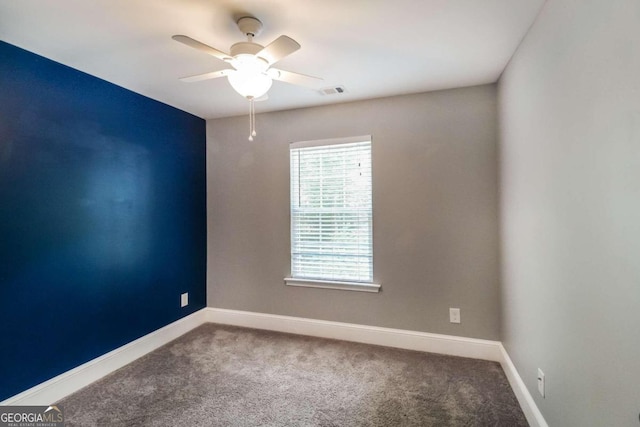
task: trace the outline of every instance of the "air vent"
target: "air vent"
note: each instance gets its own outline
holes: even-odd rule
[[[345,87],[343,86],[335,86],[333,87],[329,87],[323,88],[319,90],[320,94],[325,95],[336,95],[343,94],[347,92]]]

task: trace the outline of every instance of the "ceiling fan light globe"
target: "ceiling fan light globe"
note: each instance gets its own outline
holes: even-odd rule
[[[228,80],[233,89],[245,98],[258,98],[266,94],[272,85],[272,79],[264,73],[258,73],[246,71],[236,71],[228,75]]]
[[[264,72],[268,68],[268,64],[265,60],[254,55],[246,54],[241,54],[235,56],[231,63],[231,64],[236,70],[249,72],[260,73]]]

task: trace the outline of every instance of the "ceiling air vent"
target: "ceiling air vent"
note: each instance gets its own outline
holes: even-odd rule
[[[333,87],[326,87],[319,90],[320,94],[325,95],[333,95],[346,93],[346,88],[343,86],[335,86]]]

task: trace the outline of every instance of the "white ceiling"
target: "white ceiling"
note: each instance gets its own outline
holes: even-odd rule
[[[244,40],[234,21],[239,17],[252,14],[264,23],[264,31],[253,41],[265,45],[284,33],[302,44],[302,48],[276,65],[280,68],[324,78],[326,86],[344,85],[349,93],[341,95],[321,95],[316,91],[275,81],[266,101],[256,104],[257,112],[271,111],[496,82],[545,0],[88,0],[0,0],[0,39],[59,62],[204,118],[224,117],[248,113],[248,102],[231,89],[225,78],[192,83],[178,82],[179,77],[202,73],[228,67],[222,61],[173,41],[171,35],[184,34],[226,52],[233,43]]]

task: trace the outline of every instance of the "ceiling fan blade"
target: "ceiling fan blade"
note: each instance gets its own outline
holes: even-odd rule
[[[285,57],[296,51],[301,47],[299,43],[285,35],[282,35],[258,52],[256,56],[263,58],[271,65]]]
[[[220,70],[191,76],[183,77],[178,80],[185,82],[195,82],[222,77],[227,76],[234,70],[230,69],[224,69]]]
[[[184,35],[173,35],[172,39],[179,42],[208,54],[224,61],[231,59],[230,55],[223,52],[189,37]]]
[[[318,89],[320,84],[324,81],[322,78],[315,77],[293,72],[283,70],[279,69],[271,68],[267,70],[267,73],[272,79],[296,85],[304,86],[313,89]]]

